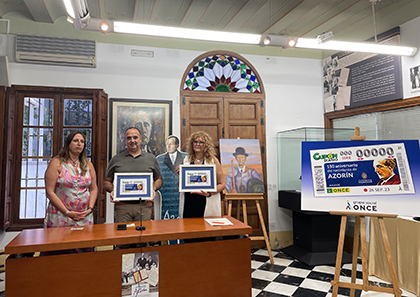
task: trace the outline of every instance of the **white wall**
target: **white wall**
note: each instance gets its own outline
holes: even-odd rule
[[[420,65],[420,36],[419,32],[420,22],[420,17],[419,17],[400,26],[401,34],[401,44],[406,46],[410,46],[417,47],[418,51],[414,57],[402,57],[402,68],[403,90],[403,98],[407,98],[416,97],[420,96],[420,92],[411,92],[410,68]]]
[[[189,63],[203,52],[154,48],[141,48],[137,46],[132,46],[105,44],[97,44],[97,68],[85,68],[50,66],[15,63],[9,63],[12,84],[58,86],[88,88],[102,88],[112,98],[160,99],[173,101],[173,133],[180,136],[180,121],[179,94],[182,76]],[[280,231],[291,230],[291,219],[289,213],[282,213],[277,205],[277,170],[276,161],[277,157],[276,132],[283,130],[306,126],[323,126],[323,120],[321,77],[321,62],[317,60],[246,55],[245,57],[255,68],[261,76],[266,92],[266,121],[268,193],[270,231]],[[154,50],[154,58],[142,58],[129,56],[131,49]],[[4,247],[17,233],[0,233],[0,249]],[[107,223],[113,222],[113,206],[108,201],[107,210]]]

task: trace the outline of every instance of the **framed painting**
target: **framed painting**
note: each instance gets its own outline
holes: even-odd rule
[[[166,152],[166,138],[172,134],[172,101],[168,100],[154,100],[132,99],[119,99],[111,98],[110,103],[110,127],[111,135],[109,151],[110,151],[110,158],[126,150],[125,132],[128,127],[135,127],[140,130],[142,138],[141,149],[153,154],[156,156]]]
[[[261,148],[258,139],[220,139],[220,152],[222,169],[225,177],[226,188],[225,188],[228,193],[265,193],[265,188],[263,178],[263,169],[260,152]]]

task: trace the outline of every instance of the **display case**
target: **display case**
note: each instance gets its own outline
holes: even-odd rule
[[[279,207],[289,209],[293,211],[293,245],[285,248],[281,250],[308,265],[313,265],[334,264],[335,260],[337,247],[340,224],[340,216],[332,216],[325,212],[303,211],[301,208],[301,145],[302,141],[341,141],[350,140],[350,136],[354,136],[354,129],[335,129],[313,128],[301,128],[290,130],[277,132],[278,160],[278,203]],[[347,263],[351,262],[351,255],[344,253],[342,262]]]
[[[293,210],[301,210],[300,203],[301,175],[301,143],[304,141],[337,141],[350,140],[350,137],[354,135],[354,129],[336,129],[314,128],[309,128],[305,127],[291,130],[283,131],[277,133],[278,161],[278,179],[279,201],[279,206],[285,208]]]

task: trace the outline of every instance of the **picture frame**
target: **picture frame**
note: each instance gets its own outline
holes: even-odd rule
[[[125,201],[148,200],[153,199],[153,173],[114,173],[114,200]]]
[[[172,100],[166,100],[127,99],[116,98],[110,98],[110,124],[111,138],[109,142],[109,150],[110,154],[109,159],[118,154],[126,150],[125,130],[130,127],[136,127],[140,130],[142,139],[141,149],[156,156],[166,152],[166,140],[168,136],[172,134]]]
[[[219,139],[220,161],[225,179],[225,189],[227,193],[264,193],[266,192],[264,180],[264,170],[261,157],[261,148],[259,139]]]
[[[208,192],[216,192],[217,190],[216,167],[213,163],[212,165],[179,165],[179,192],[185,192],[200,191],[202,190]]]

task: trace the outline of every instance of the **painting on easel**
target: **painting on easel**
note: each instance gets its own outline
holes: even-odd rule
[[[225,188],[228,193],[264,193],[265,191],[263,176],[263,169],[261,159],[259,139],[220,139],[220,146],[221,164],[225,178],[226,188]]]

